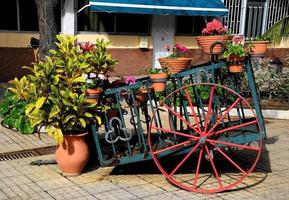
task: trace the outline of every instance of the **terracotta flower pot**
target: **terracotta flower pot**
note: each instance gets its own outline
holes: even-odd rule
[[[253,45],[251,55],[259,56],[263,56],[265,55],[267,50],[267,46],[269,42],[270,41],[252,41],[252,43],[254,46]]]
[[[88,146],[85,141],[85,136],[89,133],[82,133],[84,134],[72,135],[64,135],[64,139],[63,143],[58,146],[56,152],[55,157],[56,155],[56,161],[59,167],[65,175],[79,175],[82,171],[86,164],[89,158],[89,151]]]
[[[163,68],[168,68],[168,72],[171,74],[176,74],[185,70],[189,68],[192,61],[192,59],[190,58],[160,58],[158,59],[160,63]]]
[[[229,71],[229,72],[234,73],[239,73],[243,71],[244,61],[245,61],[245,57],[240,57],[236,55],[231,55],[227,60],[229,68],[228,67]]]
[[[211,36],[200,36],[196,37],[198,44],[201,48],[202,52],[206,54],[211,54],[210,48],[214,42],[220,42],[224,43],[225,46],[227,41],[231,41],[232,37],[233,36],[225,35],[213,35]],[[222,46],[220,44],[216,44],[213,49],[212,54],[221,54],[223,49],[222,50]]]
[[[102,88],[97,88],[93,89],[87,89],[86,92],[87,102],[92,103],[96,103],[98,104],[100,96],[100,95],[102,92],[103,91]]]
[[[160,74],[152,74],[151,73],[150,78],[152,82],[152,86],[155,92],[163,92],[165,90],[167,78],[168,78],[168,74],[166,73],[162,73]]]
[[[243,64],[230,64],[229,67],[229,71],[232,73],[239,73],[243,71]]]

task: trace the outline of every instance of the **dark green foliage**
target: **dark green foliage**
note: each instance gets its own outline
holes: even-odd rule
[[[30,134],[34,132],[35,130],[31,125],[29,121],[26,117],[25,114],[25,108],[27,104],[27,102],[18,98],[17,97],[14,93],[8,90],[7,90],[4,96],[3,100],[0,104],[0,115],[3,119],[2,124],[10,128],[14,128],[24,134]]]

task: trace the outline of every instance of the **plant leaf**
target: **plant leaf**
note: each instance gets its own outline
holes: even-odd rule
[[[43,97],[39,98],[36,102],[35,107],[36,109],[40,109],[42,107],[46,100],[46,97]]]
[[[69,120],[77,116],[75,114],[71,114],[67,116],[66,116],[64,120],[64,123],[68,122]]]
[[[84,119],[82,118],[80,118],[79,121],[81,124],[84,129],[86,127],[86,123]]]

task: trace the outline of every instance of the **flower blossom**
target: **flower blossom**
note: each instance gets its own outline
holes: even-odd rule
[[[215,34],[225,34],[227,32],[227,28],[224,27],[221,22],[217,21],[219,20],[214,19],[214,20],[208,23],[207,22],[206,28],[203,28],[202,30],[202,34],[208,34],[206,35]]]
[[[136,78],[133,76],[128,76],[125,78],[125,82],[127,85],[131,85],[136,83]]]
[[[83,52],[90,52],[94,49],[95,45],[90,42],[81,42],[83,43],[79,43],[80,47],[81,48]]]
[[[233,37],[232,40],[232,44],[235,45],[244,45],[245,43],[245,37],[242,35],[237,35]]]

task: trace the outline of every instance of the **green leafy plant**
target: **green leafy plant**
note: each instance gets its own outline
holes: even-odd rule
[[[150,68],[146,69],[146,73],[147,72],[150,74],[157,74],[168,73],[168,69],[165,67],[161,67],[163,68]]]
[[[63,139],[63,134],[77,134],[86,131],[90,123],[101,123],[100,114],[102,107],[92,103],[88,103],[85,95],[83,89],[87,87],[85,75],[92,73],[96,74],[103,73],[107,69],[108,65],[97,64],[96,60],[99,61],[103,59],[97,56],[105,56],[99,52],[100,50],[96,53],[93,49],[98,48],[102,49],[106,45],[99,41],[96,45],[82,46],[76,42],[77,38],[74,36],[69,36],[57,35],[58,42],[56,42],[57,50],[50,50],[51,56],[46,56],[45,60],[41,60],[35,63],[33,67],[25,67],[31,70],[32,74],[28,76],[31,89],[28,96],[29,103],[26,107],[25,113],[29,118],[32,126],[45,125],[49,135],[53,135],[57,143],[62,143]]]
[[[265,35],[263,35],[255,37],[254,41],[270,41],[270,38],[269,37]]]
[[[223,54],[224,58],[229,58],[233,56],[238,56],[239,58],[247,56],[250,52],[251,51],[251,47],[250,44],[246,44],[245,41],[245,37],[243,36],[234,36],[232,40],[233,41],[228,42],[226,48],[226,49]]]
[[[255,71],[255,75],[256,83],[261,93],[266,93],[270,100],[275,98],[278,99],[288,99],[289,97],[289,72],[285,71],[281,73],[276,73],[276,69],[273,69],[270,64],[270,60],[268,59],[263,59],[259,67]]]
[[[25,115],[25,108],[28,102],[23,99],[18,98],[18,96],[14,93],[9,90],[6,90],[4,97],[0,104],[0,115],[3,119],[2,123],[9,128],[13,128],[19,131],[24,134],[30,134],[35,132],[35,129],[31,126],[30,122]]]

